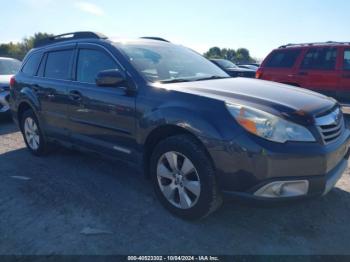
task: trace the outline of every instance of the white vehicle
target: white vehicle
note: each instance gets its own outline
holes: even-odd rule
[[[15,59],[10,58],[6,58],[0,57],[0,114],[10,113],[9,112],[9,92],[10,80],[13,75],[17,73],[20,68],[21,64],[21,62]]]

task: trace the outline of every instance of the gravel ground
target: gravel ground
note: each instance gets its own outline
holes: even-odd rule
[[[349,170],[326,197],[272,208],[261,208],[235,203],[227,203],[217,212],[204,220],[197,222],[186,222],[172,216],[162,208],[156,199],[149,182],[133,168],[123,163],[115,162],[68,150],[60,149],[44,158],[33,157],[25,148],[21,135],[12,123],[2,120],[0,127],[0,254],[169,254],[341,254],[350,254],[350,229],[349,225],[350,209],[350,189]]]

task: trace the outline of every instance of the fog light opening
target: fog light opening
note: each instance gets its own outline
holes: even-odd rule
[[[255,196],[269,198],[274,198],[293,197],[302,196],[307,194],[308,192],[309,186],[309,182],[306,180],[296,180],[294,181],[276,181],[268,184],[257,190],[254,194]]]

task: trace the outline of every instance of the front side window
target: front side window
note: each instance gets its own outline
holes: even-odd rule
[[[48,78],[66,80],[67,80],[71,79],[70,74],[71,63],[73,55],[73,50],[64,50],[62,51],[58,51],[50,52],[47,54],[47,58],[44,77]]]
[[[87,83],[95,83],[98,73],[105,70],[112,69],[116,69],[117,65],[115,61],[106,53],[98,50],[88,49],[80,49],[78,58],[77,69],[77,81]]]
[[[333,48],[310,48],[312,49],[308,50],[303,60],[301,67],[302,69],[327,70],[334,70],[335,68],[337,56],[337,49]]]
[[[300,49],[295,49],[297,50],[279,50],[272,53],[265,65],[265,67],[276,68],[292,68],[294,65],[301,51]]]
[[[218,67],[211,62],[195,52],[189,49],[183,47],[170,44],[146,43],[134,44],[122,44],[120,47],[132,64],[140,74],[149,81],[154,82],[160,82],[164,83],[192,81],[203,80],[209,78],[225,78],[229,76]]]
[[[344,70],[350,70],[350,49],[346,49],[348,50],[345,50],[344,55]]]

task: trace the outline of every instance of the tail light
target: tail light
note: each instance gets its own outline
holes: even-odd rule
[[[263,72],[261,68],[259,68],[256,72],[256,79],[261,79],[263,74]]]
[[[10,89],[13,89],[16,83],[15,77],[13,77],[15,76],[11,77],[10,82]]]

